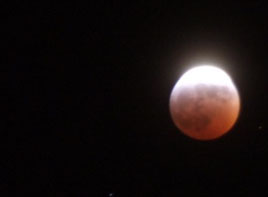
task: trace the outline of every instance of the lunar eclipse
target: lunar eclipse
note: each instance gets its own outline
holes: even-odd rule
[[[169,106],[172,120],[178,129],[187,136],[199,140],[212,140],[220,137],[229,131],[235,123],[238,117],[240,109],[240,100],[238,91],[229,75],[221,69],[210,65],[203,65],[192,68],[182,75],[181,77],[175,85],[171,93]]]

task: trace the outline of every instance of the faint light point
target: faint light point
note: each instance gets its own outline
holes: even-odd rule
[[[259,130],[263,130],[261,129],[264,127],[260,126],[258,128]]]

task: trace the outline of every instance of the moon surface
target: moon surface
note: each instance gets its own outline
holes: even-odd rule
[[[238,92],[233,82],[227,73],[221,69],[210,65],[202,65],[191,69],[184,73],[175,85],[170,96],[170,111],[173,122],[180,131],[190,137],[199,140],[212,140],[220,137],[229,131],[235,123],[238,117],[240,109],[240,100]]]

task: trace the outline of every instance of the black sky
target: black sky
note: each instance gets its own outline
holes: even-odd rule
[[[267,110],[267,64],[268,38],[267,5],[265,1],[218,2],[208,3],[195,2],[191,3],[178,2],[174,4],[159,1],[151,3],[142,1],[129,2],[109,1],[101,2],[89,3],[39,3],[29,4],[21,3],[6,7],[8,27],[3,29],[7,34],[7,57],[10,73],[11,107],[8,114],[9,120],[9,127],[7,151],[9,156],[2,160],[3,174],[0,190],[4,190],[14,183],[19,194],[27,192],[39,192],[49,196],[126,196],[186,196],[203,194],[209,196],[267,196],[268,157]],[[241,112],[237,123],[231,131],[220,139],[208,142],[201,142],[190,139],[179,132],[171,121],[168,107],[170,91],[180,76],[188,67],[201,62],[207,62],[219,65],[231,75],[240,93],[241,99]]]

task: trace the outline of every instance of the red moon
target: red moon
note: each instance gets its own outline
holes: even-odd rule
[[[238,117],[240,109],[240,100],[238,92],[233,82],[226,72],[217,67],[205,65],[192,68],[184,74],[181,77],[175,85],[170,96],[170,111],[173,122],[179,130],[187,136],[199,140],[212,140],[220,137],[229,131],[235,123]]]

